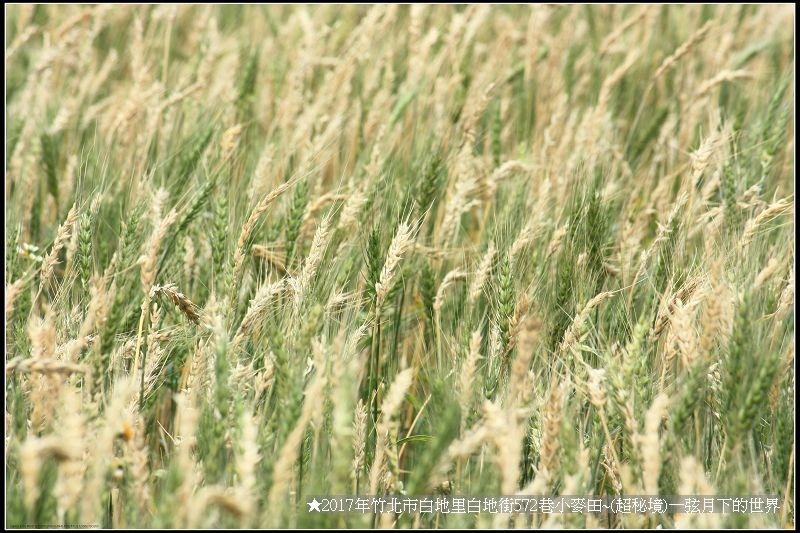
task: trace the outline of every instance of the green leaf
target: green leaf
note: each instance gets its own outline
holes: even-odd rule
[[[434,439],[434,437],[430,435],[418,434],[420,435],[413,435],[397,440],[396,444],[401,445],[405,443],[414,442],[426,442]]]

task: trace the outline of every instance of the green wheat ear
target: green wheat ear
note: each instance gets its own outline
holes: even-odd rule
[[[308,181],[304,179],[297,184],[285,220],[286,263],[287,267],[294,263],[295,253],[298,243],[298,238],[303,216],[308,200]]]
[[[368,233],[364,254],[364,258],[366,269],[366,282],[364,290],[366,295],[370,301],[374,300],[376,293],[376,286],[379,280],[380,274],[383,264],[383,252],[380,234],[376,226]]]
[[[432,349],[434,340],[434,301],[436,293],[436,288],[434,272],[429,263],[425,262],[420,275],[419,287],[425,319],[425,341],[427,349]]]
[[[514,313],[516,303],[515,298],[512,265],[509,257],[505,256],[500,262],[497,281],[497,305],[495,315],[495,321],[498,325],[500,330],[501,349],[501,353],[505,353],[509,340],[509,322]]]
[[[78,264],[79,268],[81,286],[88,292],[89,284],[93,270],[93,252],[92,245],[93,229],[92,225],[94,218],[91,211],[86,211],[81,216],[79,224]]]
[[[229,232],[228,231],[228,219],[229,215],[228,208],[228,200],[227,191],[221,187],[217,195],[214,207],[214,219],[211,244],[212,250],[212,259],[215,272],[222,272],[225,262]]]

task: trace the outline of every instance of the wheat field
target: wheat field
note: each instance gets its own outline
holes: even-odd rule
[[[794,525],[794,7],[787,5],[584,6],[580,5],[246,5],[12,5],[6,7],[5,418],[7,527],[197,528],[541,528],[774,528]],[[775,495],[777,513],[398,514],[309,513],[305,501],[312,495],[439,495]]]

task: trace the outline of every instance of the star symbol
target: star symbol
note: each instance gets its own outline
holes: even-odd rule
[[[312,501],[308,502],[307,503],[309,507],[308,513],[309,512],[314,512],[312,511],[321,512],[320,507],[321,502],[317,501],[315,497]]]

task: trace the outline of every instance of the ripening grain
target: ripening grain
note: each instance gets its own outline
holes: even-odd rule
[[[783,5],[12,5],[6,8],[6,524],[148,528],[592,528],[774,528],[794,525],[794,11]],[[307,500],[325,495],[773,495],[781,501],[778,513],[740,514],[350,514],[308,512]]]

